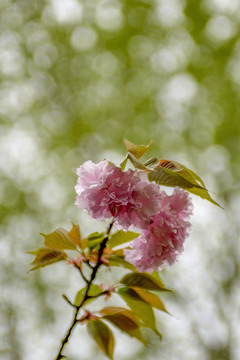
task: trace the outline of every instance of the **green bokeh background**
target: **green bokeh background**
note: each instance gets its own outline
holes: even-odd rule
[[[94,222],[74,206],[75,169],[86,160],[91,159],[96,162],[106,158],[119,163],[124,155],[123,137],[137,143],[146,144],[153,139],[150,155],[178,161],[190,167],[203,178],[213,197],[224,206],[224,211],[193,196],[195,211],[192,234],[186,243],[185,251],[179,262],[162,273],[165,282],[176,291],[175,296],[164,296],[165,304],[174,317],[157,314],[158,325],[163,335],[162,343],[150,332],[146,333],[151,345],[146,349],[124,335],[117,335],[116,359],[207,360],[238,360],[240,355],[239,296],[239,264],[240,254],[239,241],[240,118],[240,0],[152,0],[110,1],[51,0],[47,1],[27,0],[1,0],[0,5],[0,120],[0,168],[1,186],[0,265],[1,271],[0,360],[52,360],[71,317],[71,310],[61,298],[63,291],[72,297],[81,286],[79,277],[61,263],[34,273],[26,274],[31,257],[25,253],[42,245],[39,232],[47,233],[60,226],[70,228],[71,221],[80,222],[83,234],[106,226]],[[81,326],[76,332],[67,350],[71,360],[102,358]],[[114,272],[101,275],[105,282],[120,274]]]

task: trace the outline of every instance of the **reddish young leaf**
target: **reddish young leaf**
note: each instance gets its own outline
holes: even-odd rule
[[[129,140],[125,139],[124,140],[127,149],[127,151],[136,157],[136,159],[140,159],[146,152],[149,148],[151,146],[152,142],[150,142],[147,146],[141,145],[136,145],[130,142]]]
[[[73,223],[72,224],[72,228],[68,234],[68,235],[75,244],[81,248],[81,241],[80,226]]]
[[[29,271],[35,270],[52,264],[59,261],[64,259],[65,257],[66,259],[66,254],[63,252],[62,251],[49,248],[45,247],[43,247],[31,252],[28,253],[35,255],[36,255],[35,259],[33,260],[31,264],[34,265]]]
[[[90,335],[95,341],[99,348],[111,359],[113,359],[114,343],[114,338],[112,332],[108,326],[102,321],[99,319],[95,320],[90,320],[87,324],[87,329]]]
[[[99,312],[103,319],[110,321],[112,323],[116,326],[121,330],[131,336],[136,338],[144,344],[146,345],[146,342],[142,336],[141,332],[139,328],[140,326],[139,322],[132,312],[130,310],[120,307],[106,307]]]

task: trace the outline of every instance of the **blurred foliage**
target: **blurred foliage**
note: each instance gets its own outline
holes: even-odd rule
[[[215,189],[214,198],[224,206],[224,212],[194,197],[196,213],[193,233],[186,245],[186,251],[178,265],[166,270],[167,283],[176,290],[176,299],[170,300],[169,311],[181,320],[160,318],[163,341],[152,339],[153,345],[148,351],[130,345],[124,337],[116,355],[116,359],[152,359],[161,355],[161,359],[197,359],[216,360],[239,359],[239,285],[239,237],[240,123],[239,119],[240,75],[240,0],[234,0],[97,0],[16,0],[0,0],[0,72],[1,76],[0,95],[0,176],[1,180],[0,197],[1,234],[0,247],[1,323],[0,359],[9,360],[33,359],[51,358],[62,336],[63,326],[71,315],[59,299],[61,293],[72,286],[79,290],[78,278],[59,264],[54,265],[55,271],[42,270],[37,274],[26,275],[29,256],[24,253],[40,245],[39,231],[46,233],[59,226],[69,227],[71,221],[81,222],[83,234],[91,226],[100,229],[74,206],[75,169],[85,160],[99,161],[106,157],[120,163],[124,154],[123,136],[136,143],[147,144],[152,138],[153,144],[149,151],[163,158],[176,160],[195,170],[203,179],[210,191]],[[84,358],[89,359],[96,355],[81,331],[80,344],[85,349]],[[77,346],[73,344],[71,359],[77,359]]]

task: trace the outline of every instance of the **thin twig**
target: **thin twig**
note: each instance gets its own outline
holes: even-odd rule
[[[76,267],[79,271],[81,275],[81,276],[86,283],[87,285],[89,281],[88,280],[83,273],[82,269],[80,268],[82,267],[77,266]]]
[[[109,225],[108,229],[106,233],[106,237],[105,237],[100,245],[97,262],[95,266],[93,267],[92,268],[92,273],[90,279],[87,284],[85,292],[82,300],[79,306],[76,306],[72,322],[65,336],[62,341],[61,346],[55,360],[60,360],[64,358],[65,356],[61,354],[63,350],[68,341],[72,331],[78,321],[77,317],[80,310],[84,304],[87,299],[89,298],[88,294],[90,287],[96,276],[97,272],[99,268],[102,264],[101,258],[107,243],[110,232],[113,225],[113,220]]]
[[[104,291],[101,293],[96,295],[88,296],[88,299],[92,299],[97,298],[101,296],[109,294],[108,293],[108,291]]]
[[[67,302],[69,304],[73,307],[76,308],[77,306],[72,303],[65,294],[62,294],[62,296]]]
[[[93,269],[95,267],[91,265],[89,261],[84,262],[87,264],[90,269]]]

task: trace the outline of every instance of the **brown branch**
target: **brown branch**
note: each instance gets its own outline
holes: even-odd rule
[[[92,273],[90,279],[87,283],[87,284],[84,296],[79,306],[76,306],[72,322],[65,336],[62,341],[61,346],[55,360],[60,360],[64,358],[65,357],[62,353],[64,349],[64,348],[68,341],[73,329],[78,322],[77,318],[80,310],[84,304],[87,299],[89,298],[88,294],[90,287],[92,284],[96,276],[97,272],[99,268],[102,264],[101,258],[107,243],[110,232],[113,225],[113,220],[109,225],[108,229],[106,233],[106,237],[105,237],[100,245],[97,262],[95,266],[92,269]]]

